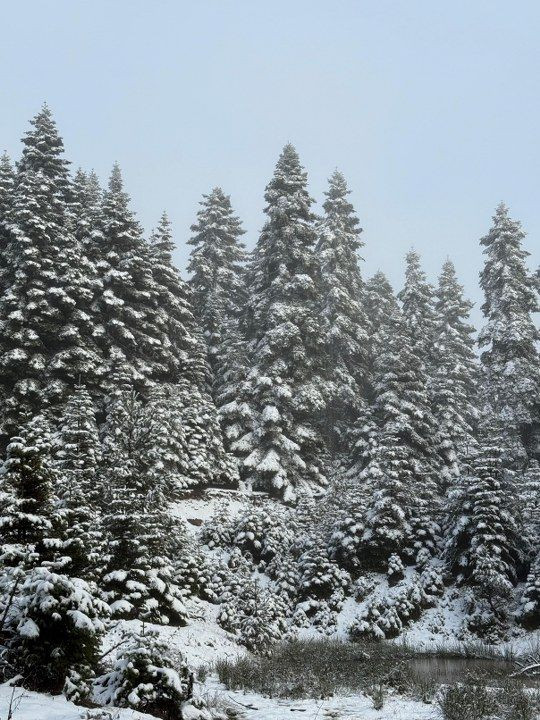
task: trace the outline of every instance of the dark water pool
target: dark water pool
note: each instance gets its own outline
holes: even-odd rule
[[[445,684],[470,680],[477,675],[492,680],[494,685],[507,680],[516,668],[512,663],[503,660],[459,657],[446,657],[426,656],[407,659],[408,670],[418,681],[435,682]],[[540,676],[535,677],[519,676],[514,679],[525,687],[540,688]]]

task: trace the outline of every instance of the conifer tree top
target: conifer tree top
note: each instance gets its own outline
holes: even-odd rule
[[[266,188],[265,196],[268,206],[264,211],[268,214],[273,214],[272,209],[282,202],[285,211],[285,198],[290,198],[286,208],[303,212],[307,218],[312,219],[310,207],[313,200],[309,195],[306,188],[307,184],[307,174],[300,162],[299,156],[293,145],[288,143],[284,148],[277,162],[273,177]],[[295,203],[289,201],[294,197]]]
[[[67,169],[70,163],[63,158],[64,146],[49,108],[45,103],[41,110],[30,122],[31,128],[22,139],[24,147],[18,167],[20,171],[31,170],[35,172],[41,172],[51,179],[63,178],[67,181]]]
[[[155,258],[161,262],[172,263],[172,256],[175,246],[172,237],[171,223],[166,212],[164,210],[157,227],[152,233],[150,240],[153,253]]]
[[[539,311],[537,295],[534,287],[534,283],[528,272],[526,261],[530,254],[522,246],[525,235],[520,222],[510,218],[508,209],[502,201],[496,209],[493,219],[493,225],[487,235],[479,241],[485,248],[484,253],[487,257],[485,265],[480,274],[480,283],[485,295],[485,301],[481,309],[487,317],[497,312],[514,313],[531,313]]]
[[[352,193],[348,188],[344,175],[336,169],[330,177],[328,189],[325,193],[326,199],[323,206],[327,217],[330,222],[338,224],[346,232],[353,236],[359,236],[362,230],[359,226],[359,221],[355,213],[354,207],[346,197]],[[364,245],[358,238],[354,247],[355,250]]]

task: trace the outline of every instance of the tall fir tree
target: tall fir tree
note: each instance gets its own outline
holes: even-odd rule
[[[490,418],[498,418],[504,423],[505,433],[503,440],[505,463],[519,467],[525,463],[528,455],[538,454],[540,427],[540,361],[537,347],[539,333],[534,321],[534,314],[539,311],[536,282],[526,263],[529,254],[522,246],[525,235],[519,222],[511,219],[506,206],[502,202],[496,209],[491,230],[480,241],[484,248],[485,264],[480,274],[480,283],[484,293],[485,301],[482,307],[486,322],[479,335],[478,342],[483,351],[481,356],[484,412]]]
[[[247,455],[243,463],[244,478],[249,485],[292,500],[301,492],[314,492],[325,486],[324,460],[325,448],[318,426],[325,404],[320,386],[324,360],[324,340],[321,335],[317,311],[318,291],[317,264],[314,252],[316,237],[311,198],[307,190],[307,179],[294,146],[285,145],[265,194],[267,219],[252,257],[248,282],[252,293],[247,312],[248,352],[250,369],[247,381],[247,397],[253,412],[253,429],[237,443]]]
[[[97,265],[102,291],[95,299],[93,313],[96,321],[94,333],[110,368],[117,358],[122,358],[138,391],[146,393],[152,385],[154,377],[166,372],[163,362],[162,343],[157,322],[157,296],[152,276],[150,250],[142,235],[142,230],[129,206],[131,201],[124,189],[120,168],[115,164],[111,174],[108,189],[104,195],[101,217],[102,229],[95,239],[102,245],[97,250],[99,257]]]
[[[515,490],[512,485],[512,474],[504,470],[502,459],[502,422],[484,426],[479,437],[479,451],[468,468],[462,473],[462,480],[455,498],[454,513],[455,522],[447,541],[447,558],[459,584],[468,583],[488,589],[497,587],[509,589],[516,584],[520,566],[524,560],[524,545],[516,515]]]
[[[363,455],[363,467],[357,479],[359,499],[345,517],[332,542],[335,552],[346,565],[353,567],[359,564],[384,569],[390,555],[396,553],[420,563],[436,552],[439,535],[438,455],[435,440],[436,422],[431,412],[424,366],[415,350],[408,324],[397,307],[386,325],[381,341],[382,351],[375,364],[374,399],[371,410],[371,421],[366,427],[367,438]]]
[[[71,195],[67,164],[63,157],[63,144],[49,109],[45,105],[31,123],[32,127],[23,139],[24,149],[17,168],[12,203],[8,216],[7,228],[9,236],[6,250],[5,293],[0,300],[0,324],[2,331],[1,379],[4,393],[3,418],[4,434],[11,434],[34,413],[45,407],[58,408],[78,377],[93,378],[100,365],[100,360],[91,339],[93,327],[87,308],[92,299],[93,290],[90,270],[75,238],[69,206]]]
[[[244,232],[239,218],[234,214],[229,196],[225,194],[221,188],[216,187],[208,195],[204,195],[197,217],[197,222],[192,225],[191,229],[194,234],[188,242],[192,247],[187,270],[191,273],[190,284],[193,295],[193,310],[201,325],[208,348],[209,358],[217,386],[215,397],[220,393],[220,380],[218,368],[222,362],[220,358],[231,320],[238,322],[246,301],[246,291],[244,273],[245,249],[240,239]]]
[[[192,289],[194,311],[200,323],[208,349],[208,355],[212,373],[212,395],[219,411],[223,435],[227,450],[233,450],[236,441],[248,431],[251,417],[245,397],[245,383],[247,370],[246,347],[242,318],[247,298],[245,271],[246,251],[240,239],[244,232],[239,218],[234,214],[229,197],[219,188],[214,188],[208,195],[204,195],[196,222],[191,228],[194,234],[188,242],[192,247],[188,269],[191,274],[190,285]]]
[[[155,475],[155,443],[159,436],[160,421],[150,405],[142,403],[129,384],[129,370],[118,364],[115,370],[115,389],[108,398],[107,413],[103,443],[104,453],[102,469],[109,489],[103,514],[105,545],[99,576],[104,599],[110,605],[113,616],[121,618],[137,618],[154,622],[184,624],[185,611],[180,590],[174,582],[174,567],[169,550],[176,534],[172,519],[167,511],[167,500],[164,492],[166,479]]]
[[[15,179],[14,170],[8,155],[4,152],[0,158],[0,289],[3,295],[7,288],[5,284],[4,276],[6,268],[6,257],[9,237],[8,228],[9,215],[13,200],[13,192]]]
[[[201,323],[195,316],[193,308],[193,294],[189,286],[181,277],[173,262],[174,243],[172,238],[171,223],[164,212],[158,225],[151,235],[150,244],[151,269],[157,300],[157,318],[163,345],[166,352],[165,373],[157,378],[158,382],[174,383],[180,380],[189,381],[201,392],[209,392],[211,379],[207,359],[206,347],[202,335]]]
[[[435,327],[434,291],[431,284],[427,282],[426,276],[421,266],[420,257],[416,251],[412,250],[406,255],[405,283],[403,289],[399,292],[398,297],[402,304],[404,318],[416,352],[424,364],[429,379],[433,370],[432,348],[434,339]]]
[[[363,285],[358,260],[358,250],[364,245],[360,240],[361,229],[353,207],[348,198],[349,192],[344,176],[336,170],[331,177],[323,206],[325,214],[321,223],[316,252],[319,261],[323,331],[326,344],[325,356],[328,363],[324,386],[327,396],[323,429],[330,443],[345,449],[346,431],[362,411],[365,395],[368,333],[366,316],[363,304]]]
[[[59,427],[54,439],[54,465],[60,473],[56,491],[59,497],[62,518],[63,546],[69,572],[72,576],[84,578],[88,580],[93,579],[102,543],[102,535],[99,520],[99,509],[103,502],[100,475],[101,449],[93,402],[85,386],[77,385],[66,403]],[[66,565],[61,569],[66,573]]]
[[[350,431],[350,456],[346,475],[349,479],[349,490],[356,496],[358,490],[357,481],[359,474],[365,466],[365,454],[369,443],[373,441],[376,431],[373,421],[370,407],[376,396],[375,388],[376,378],[375,363],[385,349],[387,325],[398,311],[398,304],[392,288],[384,273],[378,271],[365,283],[364,292],[364,304],[366,317],[368,321],[368,341],[365,380],[365,391],[368,404],[366,412],[360,416]]]
[[[395,312],[398,306],[397,301],[392,287],[384,273],[379,271],[366,281],[364,291],[364,296],[365,312],[368,320],[369,340],[369,361],[371,367],[383,348],[381,341],[385,326]]]
[[[474,447],[478,413],[477,385],[478,381],[478,367],[474,350],[474,329],[468,322],[472,303],[463,298],[463,288],[458,282],[453,263],[448,259],[443,266],[436,292],[436,317],[433,352],[434,366],[432,380],[433,407],[438,429],[437,434],[441,454],[444,460],[444,470],[447,484],[459,475],[460,458],[469,458]]]

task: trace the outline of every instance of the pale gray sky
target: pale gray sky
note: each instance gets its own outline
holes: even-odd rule
[[[0,50],[0,145],[16,158],[20,151],[19,138],[45,99],[52,108],[73,164],[95,169],[104,181],[114,160],[120,162],[139,217],[148,230],[166,208],[173,220],[180,266],[185,266],[187,236],[202,193],[219,184],[228,192],[248,231],[247,244],[252,245],[262,224],[263,192],[284,142],[294,142],[309,173],[311,193],[320,201],[329,175],[336,166],[346,174],[364,231],[364,275],[383,269],[397,289],[402,285],[403,254],[413,245],[421,253],[430,278],[434,279],[447,254],[453,258],[470,297],[479,302],[477,276],[482,261],[477,239],[488,230],[495,205],[503,199],[527,230],[532,266],[540,263],[540,4],[531,0],[455,0],[446,3],[427,0],[126,0],[28,0],[23,3],[3,2]]]

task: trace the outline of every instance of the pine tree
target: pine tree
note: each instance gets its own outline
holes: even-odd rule
[[[521,623],[528,629],[537,629],[540,625],[540,553],[538,553],[535,558],[526,579],[525,588],[521,600],[518,615]]]
[[[432,384],[433,407],[438,429],[437,435],[441,454],[445,462],[445,471],[448,483],[459,474],[459,466],[460,458],[469,457],[475,442],[475,431],[478,419],[477,396],[478,369],[474,350],[473,327],[468,323],[469,313],[473,304],[463,298],[463,287],[458,283],[454,266],[448,259],[443,266],[436,294],[436,320],[433,351],[434,369]]]
[[[212,395],[218,409],[226,449],[234,452],[241,459],[242,453],[236,443],[250,428],[251,413],[245,397],[245,384],[247,369],[246,347],[242,319],[247,297],[244,265],[246,257],[244,246],[240,239],[244,232],[239,219],[233,212],[229,196],[225,195],[221,188],[214,188],[209,195],[204,195],[196,222],[190,229],[195,233],[189,241],[192,247],[188,269],[192,274],[190,285],[193,291],[193,305],[195,313],[200,322],[206,342],[212,375]]]
[[[502,424],[483,427],[479,443],[479,451],[468,471],[464,471],[455,502],[453,515],[454,519],[446,549],[449,566],[455,575],[459,584],[467,583],[478,587],[485,595],[506,596],[517,581],[520,568],[524,561],[524,542],[520,533],[513,500],[515,494],[510,474],[504,470],[502,460]]]
[[[174,385],[163,386],[153,395],[151,411],[158,419],[153,439],[154,443],[149,456],[152,462],[151,476],[155,478],[154,483],[163,481],[165,494],[173,498],[179,491],[189,487],[220,486],[231,486],[237,483],[237,473],[231,458],[225,452],[216,408],[210,396],[201,392],[187,380]]]
[[[57,448],[56,459],[57,466],[61,469],[66,485],[61,491],[64,498],[79,493],[89,501],[96,497],[97,474],[101,458],[101,449],[93,402],[85,386],[79,383],[74,389],[65,406],[55,444]]]
[[[317,427],[319,418],[324,408],[324,399],[320,387],[324,346],[317,314],[317,271],[314,247],[316,236],[310,198],[306,186],[306,174],[292,145],[286,145],[279,159],[273,178],[267,186],[265,195],[267,220],[256,246],[250,266],[249,285],[252,292],[247,315],[249,367],[247,397],[253,412],[254,429],[237,443],[247,455],[243,465],[243,473],[247,484],[291,500],[301,491],[313,492],[327,484],[323,471],[324,445]]]
[[[375,360],[383,350],[382,342],[385,326],[398,307],[396,298],[389,282],[383,272],[379,271],[366,281],[364,291],[365,311],[369,324],[369,375],[371,379]]]
[[[533,544],[533,547],[538,545],[538,540],[540,528],[540,466],[537,460],[531,460],[528,466],[524,472],[519,484],[521,490],[520,495],[520,501],[524,524],[524,529],[527,536]]]
[[[189,380],[199,391],[208,392],[210,388],[210,375],[207,361],[206,348],[202,335],[201,324],[195,316],[193,308],[193,294],[188,284],[183,281],[173,262],[174,244],[172,238],[171,225],[165,212],[150,239],[151,270],[157,299],[157,320],[166,357],[164,364],[165,373],[155,378],[158,382],[174,383],[183,380]]]
[[[386,326],[398,310],[398,304],[390,284],[384,274],[379,271],[365,283],[363,295],[365,312],[368,323],[368,339],[364,389],[368,403],[349,432],[350,458],[345,472],[340,473],[335,483],[337,494],[344,499],[344,504],[358,503],[358,476],[365,466],[365,459],[368,447],[375,439],[377,433],[372,414],[371,404],[375,397],[375,384],[376,380],[375,363],[385,349],[385,340]]]
[[[429,378],[431,377],[433,366],[432,347],[435,329],[434,288],[427,282],[425,274],[421,267],[419,254],[412,250],[406,255],[405,285],[398,295],[401,302],[405,321],[416,353],[423,363]]]
[[[244,244],[239,240],[244,233],[239,218],[234,214],[229,197],[219,188],[214,188],[208,195],[204,195],[200,204],[201,208],[197,215],[197,222],[190,227],[194,234],[188,242],[193,247],[187,269],[191,274],[190,285],[193,292],[193,306],[196,317],[199,319],[208,348],[209,359],[215,380],[214,391],[216,399],[221,392],[223,365],[223,348],[230,330],[229,324],[235,320],[237,325],[246,300],[246,294],[243,265],[245,258]]]
[[[151,407],[145,406],[129,386],[121,365],[115,372],[117,389],[107,403],[107,418],[105,427],[103,473],[109,488],[103,520],[106,544],[100,576],[104,598],[111,607],[113,616],[123,618],[138,618],[160,623],[184,624],[186,615],[180,590],[174,583],[174,567],[169,550],[175,534],[173,522],[166,511],[166,499],[163,492],[163,484],[155,485],[156,476],[153,472],[153,448],[159,421]]]
[[[156,634],[147,632],[146,634],[132,635],[126,638],[127,642],[122,645],[110,671],[97,678],[95,685],[97,699],[103,704],[132,708],[169,720],[184,717],[182,710],[184,701],[190,697],[193,681],[184,660],[178,667],[178,659],[171,656],[169,648]],[[191,713],[191,717],[204,717],[195,711],[196,714]]]
[[[54,474],[47,460],[47,446],[43,438],[34,440],[23,437],[13,437],[7,448],[7,455],[1,469],[2,483],[2,491],[0,497],[0,535],[2,546],[2,554],[1,559],[4,565],[26,567],[51,558],[50,546],[54,544],[53,538],[57,535],[58,518],[53,517],[53,483]]]
[[[343,175],[336,170],[329,180],[329,187],[324,204],[325,215],[320,226],[320,237],[315,250],[320,263],[322,319],[328,365],[324,387],[327,393],[325,419],[326,430],[330,441],[342,446],[347,426],[355,421],[362,409],[365,392],[367,353],[367,320],[363,306],[363,285],[359,269],[357,252],[363,245],[359,238],[361,231],[354,209],[347,197],[350,193]]]
[[[101,283],[97,273],[97,268],[103,248],[103,239],[102,235],[103,227],[102,209],[103,205],[103,191],[100,185],[99,180],[94,172],[86,173],[80,169],[74,174],[71,190],[71,198],[70,209],[72,216],[73,227],[76,237],[80,244],[85,257],[91,263],[96,292],[101,290]]]
[[[163,361],[160,335],[156,320],[157,296],[152,277],[150,249],[142,236],[142,230],[129,206],[130,198],[124,190],[120,169],[116,164],[111,174],[108,189],[105,193],[102,208],[102,229],[97,239],[102,245],[99,251],[98,274],[103,290],[95,299],[93,313],[97,321],[94,333],[106,358],[112,362],[116,358],[122,358],[137,389],[145,393],[151,385],[154,376],[167,373]]]
[[[6,270],[6,256],[9,239],[8,227],[9,215],[13,200],[14,176],[14,171],[7,153],[3,153],[0,159],[0,286],[3,295],[7,288],[4,281],[4,274]]]
[[[58,574],[45,567],[37,567],[28,571],[16,600],[10,623],[5,659],[14,672],[20,675],[22,685],[29,689],[57,694],[61,691],[70,672],[78,671],[79,677],[91,674],[98,661],[101,636],[105,630],[101,618],[107,614],[107,607],[95,597],[94,589],[81,579]]]
[[[439,533],[438,518],[439,501],[437,487],[438,457],[434,440],[436,425],[430,409],[426,378],[422,363],[415,351],[408,325],[397,309],[386,325],[380,344],[384,349],[375,364],[374,400],[371,413],[372,421],[368,429],[370,435],[363,457],[364,467],[358,478],[359,500],[347,515],[342,526],[333,538],[334,551],[349,568],[360,562],[364,565],[385,568],[390,555],[396,553],[415,558],[417,562],[423,562],[426,556],[435,552]]]
[[[536,282],[526,265],[528,254],[521,246],[525,235],[519,222],[512,220],[505,205],[501,203],[496,210],[490,232],[480,240],[487,260],[480,274],[480,283],[486,297],[482,309],[487,323],[480,332],[478,341],[482,351],[484,413],[489,417],[500,419],[505,427],[504,452],[506,464],[523,465],[528,453],[534,453],[533,441],[538,432],[538,410],[540,406],[540,361],[536,345],[539,335],[532,316],[539,310]]]
[[[61,485],[58,470],[54,468],[50,453],[51,445],[48,424],[44,417],[36,416],[23,430],[23,436],[14,438],[8,446],[7,458],[2,467],[2,477],[0,538],[2,542],[2,559],[1,599],[7,668],[22,676],[22,684],[28,688],[57,693],[61,690],[69,670],[78,670],[81,678],[89,673],[97,661],[99,637],[104,629],[99,618],[108,612],[106,606],[95,598],[95,588],[72,574],[86,564],[77,561],[77,555],[82,556],[84,533],[77,537],[78,523],[73,523],[65,535],[65,516],[55,496],[55,489]],[[71,557],[69,553],[75,548],[78,552]]]
[[[67,560],[70,575],[91,580],[94,574],[102,539],[97,514],[102,501],[99,477],[99,469],[101,458],[101,449],[93,404],[87,389],[82,385],[78,385],[67,402],[55,440],[55,465],[60,475],[57,490],[61,503],[61,511],[63,519],[63,552]],[[64,564],[62,571],[67,571]]]
[[[32,122],[32,128],[23,139],[24,149],[17,168],[12,205],[8,215],[5,284],[7,290],[0,300],[0,320],[2,331],[1,380],[5,397],[3,426],[6,434],[13,434],[33,414],[48,406],[54,409],[60,406],[76,378],[93,378],[101,363],[91,341],[92,323],[85,310],[92,298],[93,290],[85,260],[74,237],[69,205],[71,197],[67,163],[63,158],[63,146],[49,109],[45,106]]]

